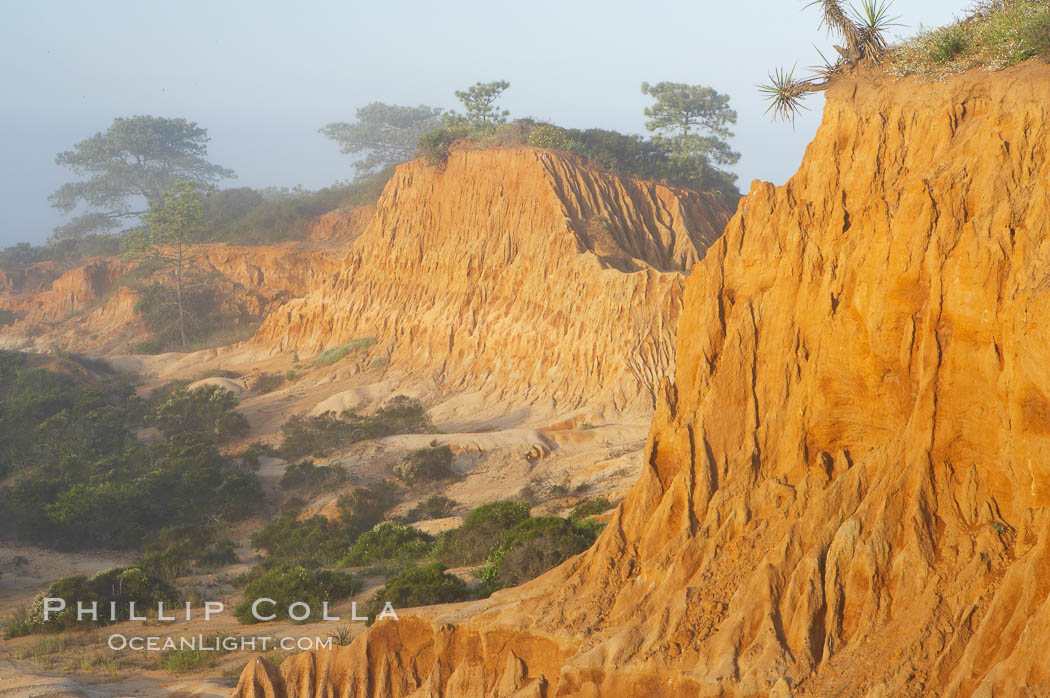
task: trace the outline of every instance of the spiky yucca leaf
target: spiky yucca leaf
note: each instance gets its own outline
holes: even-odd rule
[[[840,59],[832,63],[819,48],[814,45],[814,49],[816,50],[822,61],[821,65],[809,67],[813,72],[825,80],[827,80],[842,72],[843,66],[842,60]]]
[[[889,12],[893,0],[860,0],[859,7],[854,5],[850,6],[858,30],[860,44],[866,56],[874,57],[882,54],[887,47],[885,35],[891,27],[902,26],[896,21],[900,16],[890,17]]]
[[[822,13],[821,26],[826,27],[829,31],[838,33],[852,49],[860,46],[861,42],[860,28],[846,13],[839,0],[812,0],[806,7],[818,6]]]
[[[793,122],[798,113],[803,109],[808,109],[802,101],[808,93],[822,89],[822,85],[810,79],[804,79],[794,78],[795,67],[788,71],[779,67],[769,74],[769,83],[757,86],[769,103],[766,113],[772,112],[774,120],[779,118]]]

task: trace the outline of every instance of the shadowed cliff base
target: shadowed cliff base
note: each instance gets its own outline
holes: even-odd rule
[[[1050,422],[1047,332],[1050,182],[1050,66],[1032,62],[994,74],[969,72],[943,83],[841,78],[828,90],[824,121],[798,172],[783,188],[755,182],[727,229],[686,282],[675,381],[664,386],[652,427],[642,476],[593,548],[534,581],[473,604],[431,609],[398,622],[384,621],[343,649],[292,656],[278,669],[254,659],[241,677],[238,696],[440,696],[759,695],[866,696],[1044,694],[1050,669],[1041,645],[1048,631]]]

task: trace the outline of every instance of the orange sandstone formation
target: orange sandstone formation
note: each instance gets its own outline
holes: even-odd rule
[[[126,351],[129,341],[140,339],[144,330],[134,309],[138,294],[119,281],[134,265],[116,258],[95,258],[64,272],[55,264],[48,262],[37,264],[21,272],[0,275],[0,309],[10,314],[10,326],[2,328],[3,344],[14,347],[35,346],[42,350],[58,342],[71,350],[99,352]],[[344,252],[293,245],[277,247],[212,245],[200,245],[191,251],[191,268],[211,279],[221,288],[224,302],[240,314],[258,317],[291,298],[303,295],[319,283],[322,277],[337,272]]]
[[[673,367],[673,341],[684,275],[723,229],[731,206],[723,197],[621,178],[584,167],[576,158],[534,149],[456,150],[442,169],[417,161],[400,166],[386,188],[366,229],[352,244],[343,269],[305,297],[293,300],[269,316],[253,341],[278,353],[296,350],[305,356],[360,338],[374,338],[393,369],[436,376],[446,389],[474,389],[493,399],[574,408],[589,400],[621,410],[652,410],[658,380]]]
[[[1028,64],[996,74],[972,73],[939,83],[841,78],[828,92],[823,122],[797,174],[782,188],[756,182],[721,238],[689,277],[679,326],[675,380],[664,386],[646,450],[643,474],[593,549],[530,583],[482,601],[380,623],[345,648],[290,656],[278,670],[256,659],[242,678],[237,696],[463,697],[484,696],[784,696],[1049,695],[1050,685],[1050,404],[1050,65]],[[386,277],[437,268],[438,260],[403,236],[398,211],[388,200],[376,216],[389,222],[362,235],[412,267],[391,267]],[[421,224],[438,231],[449,210],[492,188],[513,192],[522,182],[484,182],[480,170],[449,198],[425,208]],[[501,255],[520,295],[542,286],[513,265],[527,241],[513,238],[485,255]],[[490,197],[477,215],[531,219],[546,206]],[[566,244],[550,238],[530,249],[530,269],[557,263]],[[304,313],[291,312],[270,330],[320,334]],[[442,177],[412,165],[398,179],[427,177],[434,192],[442,190]],[[543,297],[581,292],[571,273]],[[479,251],[453,261],[470,271],[486,256]],[[564,342],[604,340],[600,326]],[[471,156],[460,154],[448,171],[469,168]],[[421,329],[417,351],[435,351]],[[588,247],[580,226],[573,227],[580,250]],[[525,352],[524,372],[538,358]]]

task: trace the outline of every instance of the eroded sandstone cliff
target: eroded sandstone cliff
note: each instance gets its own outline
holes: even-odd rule
[[[679,329],[675,380],[665,384],[650,435],[643,474],[594,548],[534,581],[481,602],[379,624],[346,648],[292,656],[278,670],[259,658],[247,667],[237,691],[239,696],[595,696],[808,695],[820,696],[1047,695],[1050,689],[1050,509],[1050,159],[1050,65],[1028,64],[996,74],[971,73],[937,84],[842,78],[828,91],[824,120],[797,174],[782,188],[756,182],[726,230],[688,280]],[[403,239],[396,223],[362,236],[426,263],[427,253]],[[279,326],[289,331],[311,326],[292,315]],[[507,213],[521,218],[537,215],[539,205]],[[439,188],[440,177],[406,169],[398,176],[429,176]],[[434,206],[427,220],[438,223],[446,208]],[[601,331],[565,341],[602,341]],[[516,250],[509,245],[498,252],[511,263]]]
[[[57,344],[71,350],[98,353],[127,353],[131,342],[141,339],[147,332],[134,308],[139,296],[134,287],[149,280],[136,279],[134,283],[123,283],[136,264],[114,257],[98,257],[66,270],[51,262],[40,263],[19,272],[0,274],[0,309],[8,316],[0,341],[4,346],[44,350]],[[322,277],[336,273],[346,252],[333,248],[303,245],[265,246],[230,246],[210,244],[193,247],[189,252],[192,273],[218,288],[226,311],[236,315],[259,318],[291,298],[304,295],[319,284]],[[334,229],[336,238],[348,227],[341,219],[334,219],[317,225],[325,233]]]
[[[269,316],[253,341],[275,352],[297,351],[305,357],[356,339],[373,338],[392,369],[435,376],[447,390],[475,390],[494,400],[544,404],[571,409],[588,401],[621,410],[652,410],[658,381],[673,367],[673,345],[684,275],[722,231],[734,204],[715,194],[702,194],[596,172],[571,157],[534,149],[456,150],[442,169],[417,161],[400,166],[387,186],[366,229],[353,242],[342,270],[309,295],[290,302]]]

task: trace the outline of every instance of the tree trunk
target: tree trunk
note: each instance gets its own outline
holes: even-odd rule
[[[183,248],[182,241],[179,239],[178,246],[176,273],[176,283],[179,327],[181,346],[184,350],[187,342],[186,337],[184,312],[182,276],[183,268]]]

